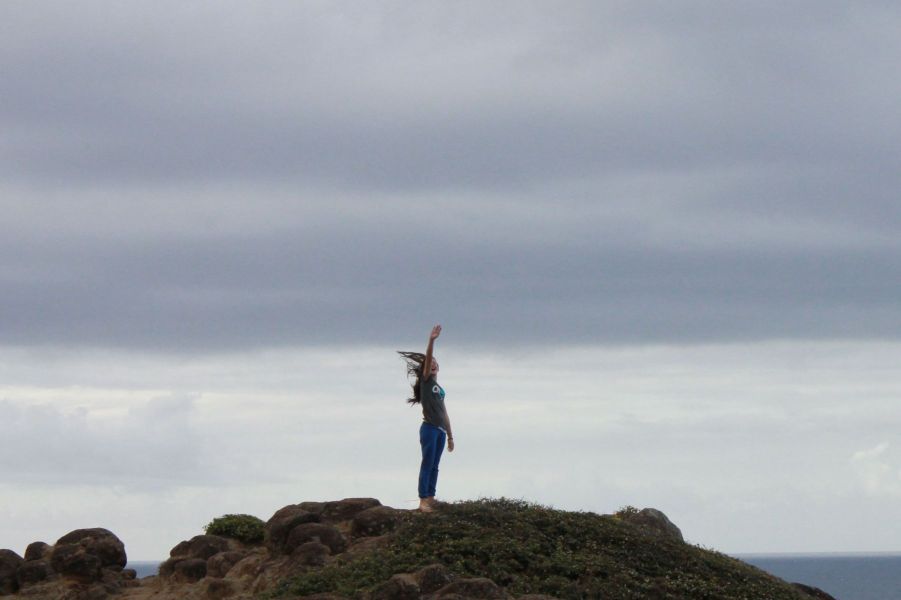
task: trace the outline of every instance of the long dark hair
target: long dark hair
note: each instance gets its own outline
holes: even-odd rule
[[[406,362],[407,372],[408,377],[415,377],[415,383],[412,384],[413,392],[413,396],[406,400],[412,405],[420,403],[420,384],[423,374],[423,367],[426,357],[424,354],[416,352],[397,351]]]

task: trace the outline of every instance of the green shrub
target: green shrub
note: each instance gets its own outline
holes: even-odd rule
[[[615,512],[613,516],[622,519],[626,519],[633,516],[637,515],[640,511],[636,507],[629,505],[625,505]]]
[[[264,522],[258,518],[254,516],[243,514],[228,514],[221,517],[214,519],[204,528],[206,534],[215,535],[236,539],[246,543],[257,543],[262,541],[264,537]]]

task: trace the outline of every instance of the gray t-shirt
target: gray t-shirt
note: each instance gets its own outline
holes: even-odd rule
[[[445,392],[443,388],[438,384],[434,377],[430,377],[420,381],[420,399],[423,412],[423,421],[440,428],[447,433],[447,415],[444,402]]]

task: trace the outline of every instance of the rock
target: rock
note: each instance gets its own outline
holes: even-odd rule
[[[211,535],[198,535],[186,541],[181,542],[170,551],[170,557],[175,558],[193,558],[205,560],[220,552],[224,552],[230,549],[229,543],[227,539],[219,536]]]
[[[298,507],[302,509],[317,515],[320,515],[325,506],[326,502],[311,501],[307,501],[292,506]]]
[[[38,560],[46,558],[49,558],[49,555],[52,550],[51,546],[41,541],[37,541],[30,544],[26,549],[24,557],[26,561]]]
[[[836,600],[833,596],[818,588],[799,583],[792,583],[790,584],[803,593],[818,600]]]
[[[192,540],[184,540],[173,547],[170,551],[170,558],[181,558],[190,556],[190,552],[191,548]]]
[[[210,557],[207,561],[207,576],[217,578],[223,578],[234,565],[247,555],[245,552],[233,551],[227,551],[225,552],[220,552]]]
[[[203,574],[201,578],[206,575],[206,560],[220,553],[230,551],[230,546],[228,540],[222,537],[213,535],[199,535],[181,542],[170,550],[170,557],[159,566],[159,577],[166,578],[178,575],[182,579],[192,580],[193,574],[199,570],[195,562],[183,567],[178,567],[182,562],[199,560],[204,562]],[[179,571],[179,568],[189,570],[185,572]]]
[[[442,564],[433,564],[422,568],[414,574],[414,576],[423,594],[428,594],[436,591],[440,589],[453,581],[453,577],[449,570]]]
[[[370,600],[419,600],[420,596],[420,587],[412,575],[406,574],[395,574],[387,581],[376,588],[371,595]]]
[[[320,523],[306,523],[296,526],[290,533],[283,547],[284,553],[291,553],[296,548],[302,544],[312,541],[317,541],[327,546],[332,554],[338,554],[346,550],[348,544],[345,538],[338,529],[332,526]]]
[[[298,525],[306,523],[318,522],[322,519],[317,512],[311,511],[296,505],[290,505],[278,510],[267,522],[265,526],[265,544],[273,553],[279,553],[283,551],[284,544],[292,530]]]
[[[135,569],[122,569],[121,575],[124,580],[135,580],[137,574]]]
[[[217,600],[223,598],[227,598],[235,595],[239,591],[235,582],[234,581],[218,578],[214,579],[208,579],[205,584],[205,590],[204,597]]]
[[[323,566],[331,552],[330,548],[324,544],[316,541],[311,541],[299,545],[292,551],[291,556],[301,564],[309,566]]]
[[[12,550],[2,549],[0,552],[0,594],[10,594],[16,592],[18,588],[17,571],[24,562],[24,559]]]
[[[185,559],[184,557],[171,557],[162,563],[161,563],[158,569],[158,576],[164,578],[171,577],[174,573],[175,565]]]
[[[351,529],[352,535],[362,537],[382,535],[391,531],[396,527],[404,512],[387,506],[376,506],[363,510],[354,516]]]
[[[177,562],[174,566],[174,571],[173,578],[180,581],[192,582],[196,582],[206,576],[207,570],[207,560],[200,558],[186,558]]]
[[[559,600],[552,596],[545,595],[539,594],[529,594],[521,596],[516,600]]]
[[[640,526],[680,542],[685,542],[680,530],[676,525],[671,522],[663,512],[652,508],[646,508],[633,514],[622,517],[624,521]]]
[[[101,569],[101,573],[100,580],[109,592],[113,593],[119,590],[123,583],[122,570],[120,567],[107,567]]]
[[[491,580],[487,578],[471,578],[467,579],[460,579],[449,584],[438,590],[435,597],[448,600],[455,595],[466,598],[470,598],[482,600],[504,600],[508,597],[505,591]]]
[[[123,542],[114,534],[108,530],[101,528],[92,528],[90,529],[81,529],[70,532],[58,540],[55,546],[57,549],[61,546],[75,544],[81,545],[89,555],[96,556],[101,562],[101,566],[118,566],[124,568],[127,563],[127,557]]]
[[[249,554],[239,561],[229,570],[228,574],[229,578],[252,578],[258,576],[265,559],[265,555],[255,552]]]
[[[97,556],[88,552],[87,548],[79,544],[64,544],[55,546],[51,559],[51,566],[54,571],[65,576],[75,578],[83,582],[88,583],[99,580],[101,576],[102,560]]]
[[[45,580],[54,574],[49,559],[39,559],[26,561],[17,569],[17,578],[19,586],[22,587]]]
[[[374,498],[346,498],[341,500],[326,502],[323,507],[320,513],[321,519],[326,522],[335,523],[352,519],[359,513],[367,509],[374,507],[381,506],[380,501]]]

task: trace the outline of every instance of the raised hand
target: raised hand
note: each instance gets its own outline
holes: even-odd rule
[[[434,326],[431,332],[430,336],[430,340],[434,340],[439,337],[440,334],[442,329],[440,324]]]

